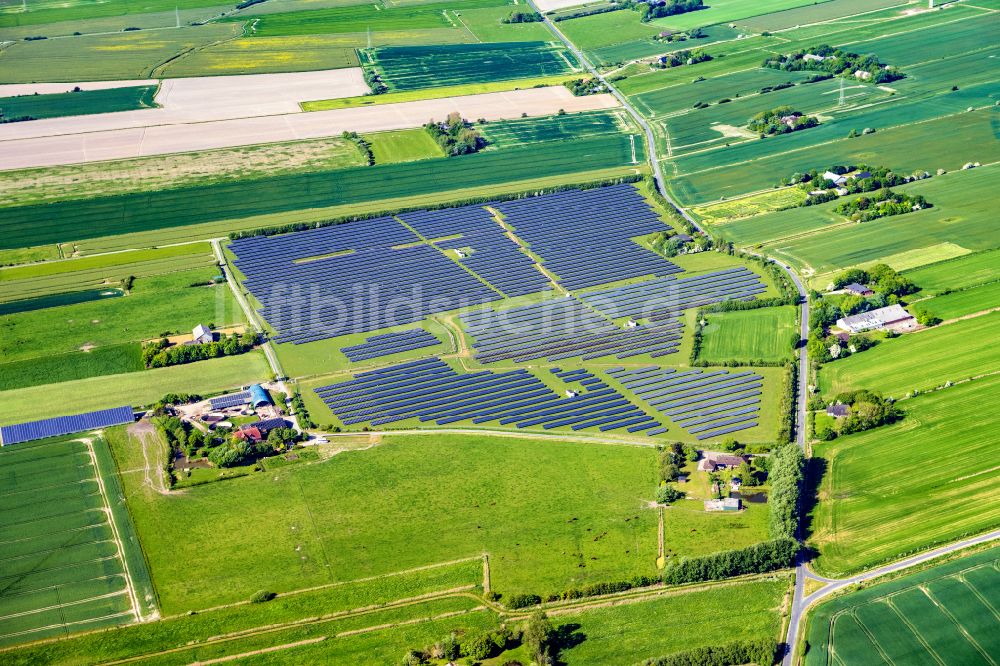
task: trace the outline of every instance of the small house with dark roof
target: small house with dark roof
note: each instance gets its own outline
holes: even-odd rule
[[[874,291],[864,285],[856,283],[850,283],[844,287],[844,290],[851,294],[866,297],[874,295]]]
[[[748,461],[745,457],[741,456],[725,454],[711,453],[698,462],[698,471],[714,472],[723,469],[738,467]]]
[[[826,408],[827,415],[836,418],[842,418],[848,416],[850,410],[848,405],[839,403],[830,405]]]

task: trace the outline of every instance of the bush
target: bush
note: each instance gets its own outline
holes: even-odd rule
[[[252,595],[250,599],[250,603],[262,603],[267,602],[273,599],[277,596],[274,592],[263,590],[259,590]]]
[[[661,504],[671,504],[676,501],[682,499],[686,494],[668,485],[662,485],[657,488],[656,495],[656,501]]]
[[[728,642],[720,645],[700,647],[649,660],[643,662],[644,666],[728,666],[732,664],[756,664],[760,666],[770,666],[776,659],[778,645],[773,638],[761,638]]]
[[[681,559],[668,566],[663,575],[663,581],[667,584],[681,584],[723,579],[746,574],[763,573],[791,566],[798,549],[798,542],[790,538],[781,538],[752,545],[744,549],[725,551],[702,557]]]
[[[506,606],[510,609],[522,609],[540,604],[542,601],[541,597],[534,594],[522,593],[511,596],[507,601]]]

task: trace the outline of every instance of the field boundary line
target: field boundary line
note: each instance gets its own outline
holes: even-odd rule
[[[996,662],[990,656],[967,630],[963,623],[957,620],[951,612],[943,605],[939,601],[927,587],[926,583],[917,586],[922,592],[946,618],[954,624],[956,628],[975,649],[989,662],[995,666]]]
[[[115,613],[99,617],[86,619],[34,628],[0,636],[0,638],[11,638],[57,628],[67,628],[73,626],[93,623],[133,615],[132,611],[124,611],[119,613]],[[27,644],[17,644],[0,648],[0,653],[13,651],[27,647]],[[62,637],[56,637],[30,643],[34,645],[57,641],[65,639]],[[107,629],[101,628],[93,631],[104,631]]]
[[[6,615],[0,617],[0,621],[34,614],[81,604],[97,600],[116,597],[127,593],[126,588],[119,591],[108,593],[70,602],[67,602]]]
[[[213,664],[224,663],[241,659],[248,657],[275,652],[318,643],[327,640],[325,636],[318,637],[281,645],[277,646],[273,646],[252,651],[208,660],[192,662],[191,666],[205,666]]]

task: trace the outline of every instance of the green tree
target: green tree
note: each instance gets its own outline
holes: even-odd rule
[[[548,664],[551,656],[551,644],[554,632],[553,628],[546,615],[540,611],[532,614],[522,634],[522,643],[534,661],[538,664]]]

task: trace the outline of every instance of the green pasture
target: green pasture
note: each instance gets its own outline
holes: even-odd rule
[[[702,331],[702,344],[699,358],[711,363],[733,360],[747,360],[780,361],[790,359],[792,355],[792,339],[798,339],[797,307],[785,306],[753,310],[710,313],[706,315],[707,324]]]
[[[70,381],[92,377],[143,371],[144,367],[140,346],[137,342],[98,347],[90,351],[80,351],[42,356],[4,363],[0,363],[0,392],[26,387]]]
[[[376,133],[364,136],[370,143],[376,164],[389,164],[433,158],[440,158],[445,156],[443,151],[426,130],[422,128],[410,129]]]
[[[187,238],[176,228],[195,224],[364,202],[370,211],[373,201],[384,207],[387,198],[451,192],[459,182],[465,188],[478,188],[518,180],[533,179],[632,164],[632,144],[626,135],[592,137],[573,142],[542,143],[452,158],[438,163],[438,167],[430,172],[421,162],[415,162],[281,176],[247,182],[234,181],[207,186],[179,188],[157,192],[95,198],[87,201],[7,208],[4,214],[2,247],[19,247],[169,228],[176,243]],[[637,159],[642,160],[641,143],[636,141]],[[234,225],[227,222],[221,229],[232,230]],[[385,183],[392,181],[392,189],[387,193]]]
[[[457,5],[450,10],[449,15],[457,23],[468,31],[477,40],[483,42],[544,41],[552,38],[552,34],[544,24],[539,22],[533,23],[505,24],[501,22],[514,11],[525,8],[505,4],[501,6],[472,8],[467,8]]]
[[[255,351],[242,355],[216,358],[189,364],[116,375],[108,375],[0,392],[0,424],[8,424],[85,412],[125,405],[151,405],[168,393],[212,394],[262,381],[270,378],[271,372],[262,352]]]
[[[125,476],[126,497],[143,544],[164,613],[172,613],[246,599],[259,588],[282,592],[372,576],[489,553],[492,588],[504,595],[527,590],[544,594],[569,586],[655,573],[657,517],[645,507],[655,486],[655,454],[651,448],[501,437],[429,434],[420,436],[382,436],[380,445],[364,451],[344,452],[320,463],[280,468],[267,473],[191,488],[182,495],[168,497],[148,492],[128,492],[142,485],[142,475]],[[253,524],[269,526],[267,540],[251,529],[229,529],[244,516],[248,501],[256,508]],[[253,579],[230,564],[237,557],[261,564]],[[184,525],[184,539],[179,540],[161,525]],[[200,563],[196,569],[187,565],[194,557]]]
[[[875,37],[870,40],[852,44],[852,49],[859,53],[874,53],[882,62],[894,64],[903,68],[908,64],[921,63],[957,55],[963,55],[976,50],[997,46],[994,37],[996,26],[996,16],[990,13],[981,13],[962,20],[939,20],[934,24],[918,30],[910,30],[896,34]]]
[[[726,225],[714,231],[728,238],[737,225],[730,222],[753,217],[764,213],[773,212],[783,208],[797,206],[805,201],[807,194],[800,189],[789,187],[731,200],[694,209],[692,210],[704,223],[712,225]],[[761,226],[755,223],[746,225],[751,231]],[[769,229],[762,229],[763,233],[768,234],[774,233]],[[740,244],[749,244],[744,240],[736,240]]]
[[[1000,313],[991,313],[882,341],[879,345],[861,353],[823,365],[819,373],[819,386],[824,396],[832,397],[841,392],[861,388],[877,390],[898,399],[911,390],[929,390],[950,381],[954,382],[992,371],[1000,360],[1000,355],[990,333],[1000,320]]]
[[[995,281],[990,283],[967,288],[947,294],[935,296],[928,299],[914,301],[909,309],[914,312],[923,310],[943,320],[948,320],[983,312],[990,309],[1000,308],[1000,282]]]
[[[858,17],[883,8],[897,7],[905,4],[905,0],[831,0],[812,4],[796,3],[805,5],[791,8],[780,8],[768,13],[736,20],[737,25],[742,29],[755,33],[770,31],[786,30],[800,26],[846,18],[850,17],[851,21],[855,21]]]
[[[226,283],[206,286],[219,270],[202,268],[137,279],[131,293],[123,297],[35,310],[0,316],[0,362],[7,362],[127,342],[136,342],[178,332],[188,332],[198,323],[213,323],[220,327],[243,322],[243,314]]]
[[[734,40],[739,35],[737,31],[722,23],[705,27],[703,31],[703,37],[693,43],[690,41],[681,43],[665,44],[649,38],[636,39],[593,48],[587,51],[588,58],[601,65],[616,65],[686,47],[699,46],[706,46],[714,43]],[[634,14],[632,20],[638,22],[638,14]],[[646,24],[655,27],[655,23]]]
[[[576,47],[588,52],[598,48],[640,41],[662,52],[666,52],[678,47],[672,44],[652,42],[652,38],[662,30],[650,24],[640,23],[638,12],[627,9],[560,21],[557,26],[571,41]]]
[[[0,98],[0,114],[9,119],[24,117],[35,119],[97,114],[156,107],[153,98],[157,90],[157,86],[136,86],[130,87],[51,94],[26,95]]]
[[[763,14],[769,14],[810,4],[809,0],[769,0],[765,6],[751,0],[714,0],[710,3],[706,3],[706,9],[656,19],[650,23],[654,25],[677,30],[683,30],[721,23],[731,23]]]
[[[994,498],[995,464],[993,433],[1000,423],[997,416],[1000,405],[1000,376],[993,375],[899,402],[906,415],[902,422],[815,445],[814,452],[822,467],[821,501],[814,510],[809,543],[820,552],[812,566],[824,576],[841,577],[923,549],[996,527],[1000,522],[1000,503]],[[869,351],[851,358],[863,358]]]
[[[820,275],[922,249],[935,247],[947,242],[969,251],[992,249],[997,245],[990,197],[995,168],[989,167],[940,176],[902,186],[897,190],[925,195],[933,208],[862,224],[844,224],[845,220],[832,211],[834,203],[774,213],[754,219],[761,229],[778,229],[785,238],[767,244],[768,251],[802,268],[807,275]],[[932,263],[940,258],[932,251],[925,259],[925,263]],[[735,223],[745,229],[755,226],[752,221]],[[914,262],[910,261],[898,268],[912,268]]]
[[[840,596],[817,607],[808,619],[807,636],[809,646],[804,663],[808,666],[830,663],[831,659],[846,666],[884,663],[887,657],[894,663],[985,663],[1000,647],[996,631],[996,615],[990,601],[1000,594],[1000,574],[996,571],[1000,551],[994,547],[926,567],[888,582],[877,584]]]
[[[216,2],[202,4],[206,6],[183,8],[162,8],[146,11],[139,7],[132,7],[135,11],[117,15],[97,16],[75,20],[57,20],[40,24],[28,23],[0,26],[0,39],[14,41],[41,35],[49,38],[122,32],[127,28],[137,28],[141,30],[175,28],[179,22],[183,27],[206,21],[234,8],[232,4],[227,5]],[[9,24],[11,13],[19,13],[23,4],[15,0],[7,0],[0,4],[0,22],[5,18]],[[45,3],[51,7],[59,3]],[[115,3],[120,7],[129,3]],[[35,3],[37,8],[41,9],[41,3]],[[32,3],[28,2],[29,11]]]
[[[1000,248],[966,255],[934,263],[906,271],[905,276],[921,288],[921,294],[935,295],[948,290],[959,290],[993,281],[997,276],[997,267],[1000,263]]]
[[[92,257],[82,257],[65,260],[12,267],[0,268],[0,283],[15,281],[45,278],[70,273],[78,275],[96,270],[116,270],[118,275],[133,274],[134,269],[147,264],[152,264],[176,257],[192,255],[204,255],[212,253],[210,243],[191,243],[143,250],[134,250]],[[111,279],[116,273],[108,272],[102,279]],[[156,274],[151,271],[145,271],[149,274]]]
[[[0,83],[22,83],[56,81],[128,80],[154,77],[160,74],[160,67],[185,52],[239,36],[241,32],[239,24],[212,24],[168,30],[123,32],[34,41],[18,41],[0,50]]]
[[[404,91],[491,81],[508,80],[564,74],[579,71],[579,66],[574,57],[560,44],[552,42],[511,42],[444,45],[379,47],[362,53],[362,64],[367,67],[373,67],[382,74],[382,78],[392,91]]]
[[[126,0],[113,3],[94,2],[93,0],[69,0],[60,3],[46,2],[5,3],[0,8],[0,28],[33,25],[41,26],[45,24],[66,21],[84,21],[89,19],[168,11],[172,13],[176,9],[190,9],[220,5],[219,0]],[[38,28],[43,34],[45,28]]]
[[[236,179],[249,180],[277,175],[329,170],[367,165],[355,143],[339,137],[324,139],[263,144],[189,153],[184,153],[51,167],[4,171],[0,172],[0,194],[4,207],[82,199],[217,183]]]
[[[434,3],[408,7],[395,7],[371,4],[363,4],[293,12],[265,14],[254,18],[253,30],[255,35],[267,36],[310,35],[333,33],[363,33],[370,29],[374,31],[386,31],[431,28],[448,28],[450,24],[443,11],[450,6],[446,3]],[[243,23],[247,19],[238,15],[224,20]]]
[[[452,97],[531,88],[544,86],[561,85],[566,81],[573,79],[572,75],[567,73],[558,75],[509,80],[459,84],[426,89],[392,92],[376,95],[372,95],[302,102],[300,105],[304,111],[316,111],[367,106],[424,100],[448,98]]]
[[[281,72],[323,70],[359,66],[355,48],[364,43],[358,38],[345,40],[343,35],[291,35],[271,37],[254,36],[223,41],[189,51],[165,64],[157,73],[169,77],[258,74]]]
[[[0,579],[0,646],[63,634],[73,631],[129,622],[134,618],[124,567],[118,555],[113,528],[105,511],[106,504],[97,482],[97,475],[87,443],[66,439],[48,440],[14,445],[0,449],[0,477],[3,481],[0,497],[0,551],[5,563]]]
[[[626,128],[625,121],[617,111],[592,111],[588,112],[532,118],[517,119],[487,123],[476,127],[491,147],[503,148],[546,141],[573,141],[585,137],[618,134]]]
[[[820,237],[825,233],[831,233],[841,226],[850,225],[853,234],[859,229],[842,216],[833,212],[833,206],[823,206],[797,207],[779,211],[769,211],[766,207],[768,201],[801,201],[804,197],[803,191],[793,187],[786,187],[743,198],[734,199],[694,209],[700,215],[704,210],[712,221],[713,231],[723,238],[739,246],[760,246],[765,243],[785,247],[801,241],[806,242],[812,236]],[[713,212],[718,207],[722,214],[747,212],[750,216],[719,224],[714,224]],[[759,207],[754,203],[760,200],[766,203]],[[846,238],[850,241],[851,235],[845,233]]]

